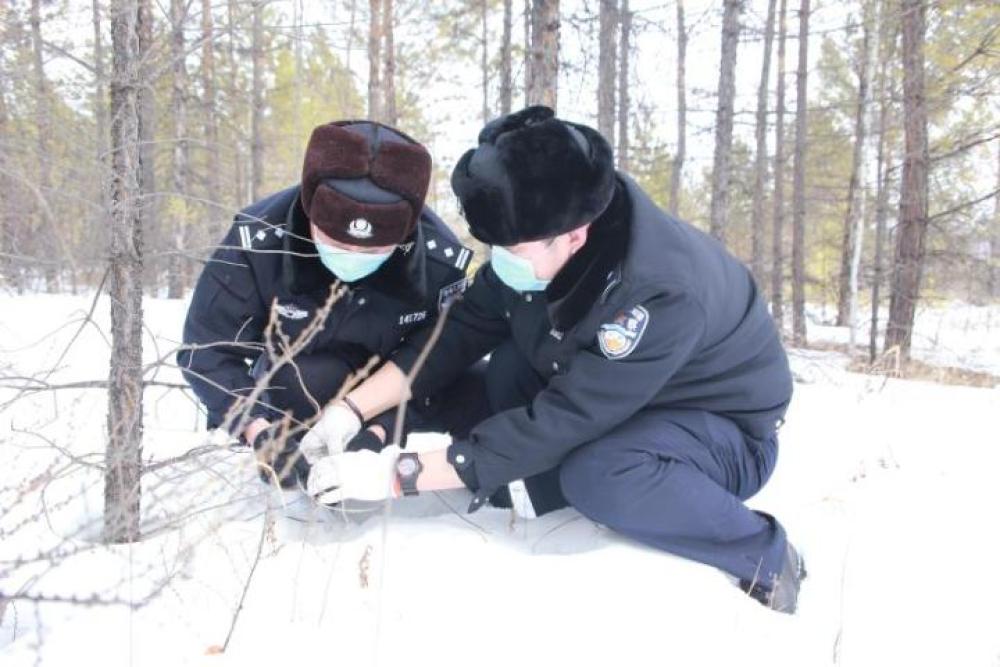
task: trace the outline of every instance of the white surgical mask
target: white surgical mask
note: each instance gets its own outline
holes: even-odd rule
[[[354,282],[374,273],[391,256],[392,251],[384,253],[366,253],[347,250],[316,242],[316,247],[321,261],[336,277],[345,282]]]

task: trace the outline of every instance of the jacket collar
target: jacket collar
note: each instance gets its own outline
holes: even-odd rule
[[[289,231],[283,237],[283,274],[286,287],[292,293],[328,293],[330,285],[335,281],[335,277],[321,262],[311,235],[309,221],[302,206],[298,187],[295,195],[285,214],[285,229]],[[418,221],[414,233],[401,244],[384,264],[372,275],[353,283],[346,283],[351,289],[362,286],[408,303],[420,304],[426,300],[427,290],[426,257],[421,226]]]
[[[615,192],[607,209],[591,225],[586,243],[557,274],[547,288],[546,293],[550,320],[556,330],[565,332],[577,325],[609,287],[621,279],[621,272],[629,244],[631,207],[624,185],[620,179],[616,179]]]

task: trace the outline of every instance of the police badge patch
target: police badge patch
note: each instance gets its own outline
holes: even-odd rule
[[[463,294],[469,282],[468,277],[445,286],[440,289],[439,293],[438,308],[439,312],[452,303],[457,298]]]
[[[597,334],[598,344],[603,354],[609,359],[616,360],[628,356],[638,345],[646,329],[649,319],[648,311],[642,306],[636,306],[630,309],[617,313],[612,322],[601,324]]]

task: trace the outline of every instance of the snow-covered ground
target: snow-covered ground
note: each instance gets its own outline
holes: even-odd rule
[[[750,505],[776,513],[806,557],[809,572],[795,617],[776,614],[747,599],[720,572],[623,540],[568,509],[528,522],[491,508],[466,516],[464,492],[425,496],[346,515],[328,514],[297,522],[265,509],[275,500],[257,481],[247,455],[220,447],[149,474],[143,487],[148,538],[132,546],[100,547],[101,479],[105,402],[99,389],[64,390],[27,396],[0,411],[0,592],[9,593],[27,584],[32,593],[137,600],[156,593],[143,608],[0,602],[0,665],[391,665],[609,665],[1000,665],[1000,548],[998,544],[1000,388],[984,389],[868,377],[846,372],[847,359],[839,353],[792,350],[797,390],[782,436],[778,471]],[[53,370],[46,381],[56,384],[107,378],[107,300],[98,301],[96,325],[86,324],[63,359],[59,359],[90,305],[89,298],[38,295],[0,298],[0,370],[5,379]],[[983,369],[1000,369],[1000,308],[954,307],[921,313],[916,340],[919,357]],[[210,442],[192,400],[176,389],[150,388],[146,393],[145,458],[159,462]],[[153,299],[145,301],[148,361],[167,355],[178,339],[186,303]],[[56,565],[18,562],[55,546],[67,556]],[[830,341],[845,332],[816,327],[810,335]],[[164,367],[156,379],[179,383],[179,373]],[[218,653],[239,609],[227,650]],[[16,394],[0,387],[0,406]],[[441,436],[420,436],[416,443],[425,446]]]

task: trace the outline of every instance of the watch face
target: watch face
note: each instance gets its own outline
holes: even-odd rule
[[[414,474],[417,470],[418,462],[411,458],[400,458],[397,464],[397,472],[402,476],[409,476]]]

